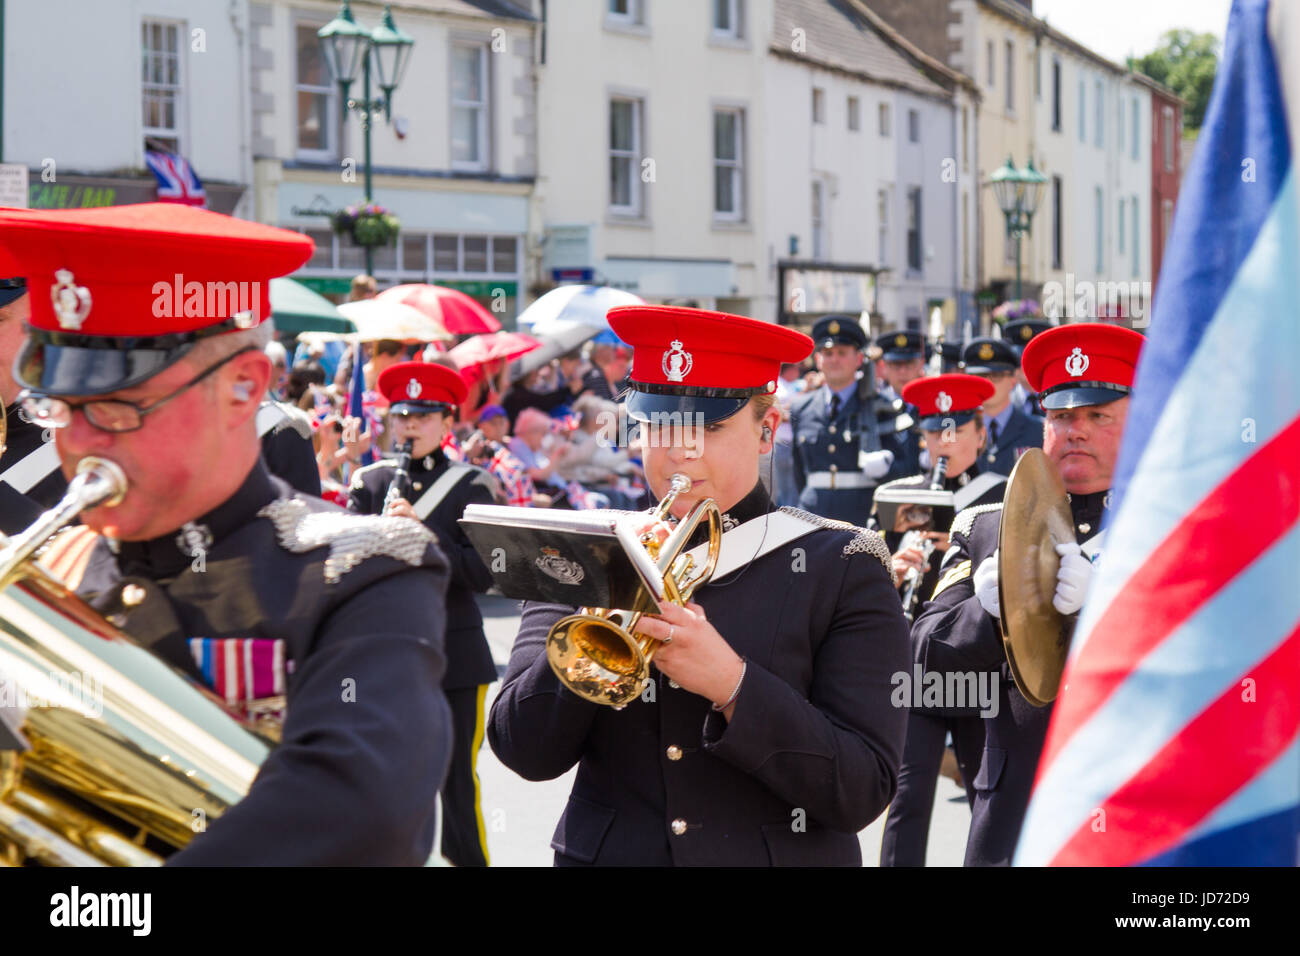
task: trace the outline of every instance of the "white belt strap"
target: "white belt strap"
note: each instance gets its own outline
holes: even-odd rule
[[[775,511],[750,520],[724,533],[718,562],[712,575],[713,580],[725,577],[745,565],[796,539],[819,529],[819,525],[813,524],[782,511]],[[708,547],[707,543],[690,550],[687,554],[694,558],[696,568],[702,567],[707,557]]]
[[[1081,552],[1092,563],[1096,564],[1101,553],[1106,535],[1108,529],[1103,529],[1087,541],[1080,545]]]
[[[874,487],[877,483],[864,473],[855,471],[844,472],[813,472],[806,475],[806,486],[816,489],[849,489]]]
[[[413,509],[421,521],[425,520],[437,506],[462,479],[472,474],[471,470],[459,468],[449,467],[419,499],[413,503]]]
[[[0,480],[6,483],[19,492],[25,494],[38,484],[59,467],[59,460],[54,441],[48,441],[0,474]]]

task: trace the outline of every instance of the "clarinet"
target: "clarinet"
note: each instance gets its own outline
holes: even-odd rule
[[[913,621],[916,612],[919,595],[919,585],[923,576],[921,569],[911,568],[906,575],[902,601],[905,616],[909,622]],[[929,483],[929,491],[942,491],[947,470],[948,456],[939,456],[936,461]],[[922,568],[927,564],[935,548],[935,542],[927,537],[922,539],[920,546],[923,555]],[[909,531],[900,546],[900,551],[911,544],[906,540],[907,536],[918,535],[919,531]]]
[[[397,446],[396,469],[385,497],[382,513],[387,511],[392,502],[406,497],[410,483],[409,470],[412,454],[413,440],[408,440]]]

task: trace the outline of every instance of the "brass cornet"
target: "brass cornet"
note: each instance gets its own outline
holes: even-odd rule
[[[621,709],[641,694],[649,678],[649,664],[661,642],[635,632],[642,614],[654,612],[655,604],[645,587],[640,588],[631,611],[580,607],[578,613],[561,619],[549,630],[546,647],[550,665],[563,684],[583,699]],[[722,530],[721,513],[713,498],[700,500],[661,545],[651,532],[640,538],[661,574],[665,599],[685,606],[694,591],[711,577],[720,553]],[[703,567],[693,577],[694,557],[682,553],[702,519],[709,519],[708,553]],[[691,488],[691,479],[679,474],[672,477],[670,489],[649,519],[653,522],[663,521],[677,497]]]

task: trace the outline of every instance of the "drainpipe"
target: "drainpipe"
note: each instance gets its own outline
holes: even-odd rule
[[[5,34],[4,28],[5,16],[5,0],[0,0],[0,163],[4,157],[4,78],[5,46],[4,42]]]

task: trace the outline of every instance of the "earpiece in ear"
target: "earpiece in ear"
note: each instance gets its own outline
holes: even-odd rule
[[[250,383],[241,380],[232,385],[232,392],[236,398],[242,401],[246,401],[250,399],[251,395],[250,388]]]
[[[771,440],[772,434],[770,427],[765,426],[762,431],[762,438],[764,441]]]

